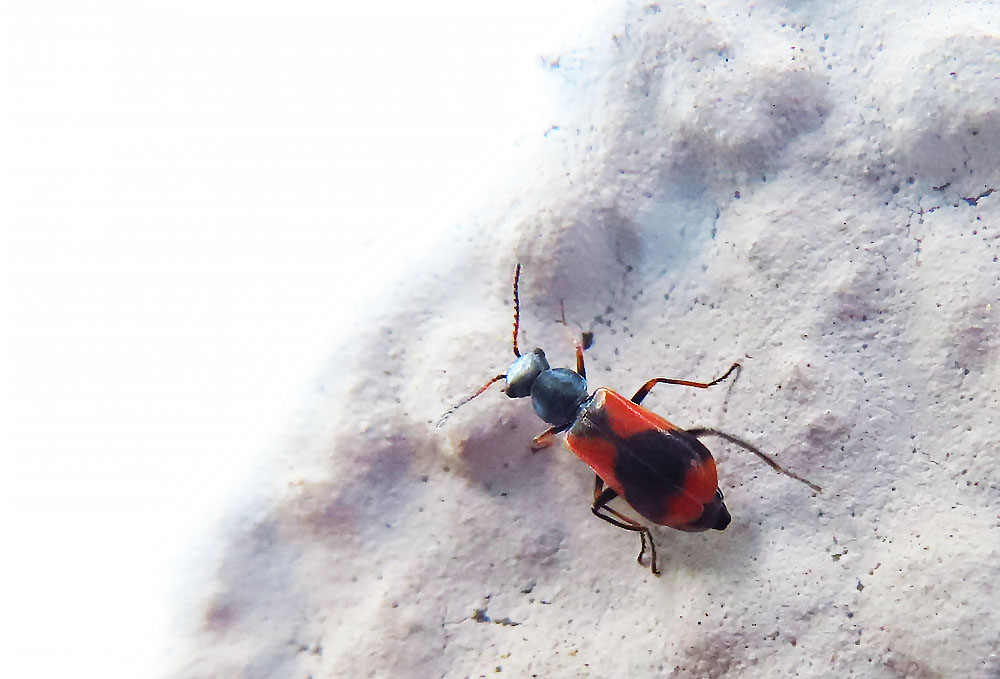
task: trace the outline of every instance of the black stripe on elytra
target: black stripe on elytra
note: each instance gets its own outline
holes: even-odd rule
[[[667,431],[651,428],[628,437],[617,436],[607,421],[607,412],[602,408],[593,408],[586,403],[583,414],[571,428],[570,435],[584,437],[602,437],[615,445],[614,472],[624,491],[624,499],[646,518],[655,521],[663,518],[667,501],[683,488],[686,475],[691,468],[702,464],[712,456],[707,448],[693,436],[679,429]]]
[[[681,430],[675,430],[667,433],[653,428],[616,441],[615,474],[624,489],[626,501],[643,515],[654,520],[663,516],[667,501],[682,489],[689,470],[702,464],[710,455],[709,450],[694,437]]]

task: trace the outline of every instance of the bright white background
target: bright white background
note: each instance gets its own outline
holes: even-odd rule
[[[598,2],[520,0],[489,6],[465,2],[381,3],[347,7],[332,3],[9,3],[0,13],[0,420],[3,615],[0,629],[8,676],[149,676],[166,635],[170,570],[254,467],[254,459],[281,429],[301,387],[362,301],[379,299],[379,281],[434,244],[435,233],[475,203],[523,143],[547,127],[551,80],[538,60],[542,49],[569,39],[600,9]]]

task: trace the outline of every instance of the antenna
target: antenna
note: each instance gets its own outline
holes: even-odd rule
[[[449,416],[458,409],[486,391],[491,385],[500,380],[506,378],[506,374],[500,374],[491,379],[470,396],[466,398],[449,409],[443,414],[436,425],[438,428],[442,427]]]
[[[513,352],[516,357],[521,356],[518,346],[519,320],[519,300],[518,285],[521,268],[520,263],[517,263],[515,269],[513,283],[514,320],[513,327]]]

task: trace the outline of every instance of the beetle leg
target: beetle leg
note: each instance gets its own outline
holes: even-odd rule
[[[660,575],[657,564],[655,545],[650,530],[632,519],[607,506],[607,503],[619,495],[611,488],[604,488],[604,482],[599,476],[595,476],[594,500],[591,510],[594,515],[611,524],[622,529],[640,533],[641,548],[636,562],[642,563],[642,558],[646,550],[646,539],[648,536],[651,556],[650,570],[655,575]],[[617,518],[600,513],[602,510]]]
[[[723,375],[707,383],[667,378],[655,378],[648,381],[639,389],[631,399],[634,403],[639,404],[648,394],[657,383],[680,385],[706,389],[723,381],[736,370],[738,377],[738,372],[741,368],[739,363],[735,362]]]
[[[534,438],[531,444],[531,452],[537,452],[554,444],[553,438],[560,433],[566,430],[570,425],[552,426]]]
[[[717,430],[705,428],[687,429],[685,432],[697,438],[704,436],[716,436],[736,445],[756,455],[777,472],[790,477],[806,485],[816,492],[821,492],[821,488],[807,480],[784,468],[770,457],[752,445],[742,440],[731,435]]]
[[[579,339],[573,336],[572,341],[575,348],[577,366],[576,371],[580,376],[586,378],[586,374],[583,351],[591,345],[587,341],[587,337],[588,333],[585,332],[583,338]],[[566,321],[564,305],[564,301],[560,298],[560,321],[568,333],[569,327]],[[592,332],[591,335],[591,342],[592,340]]]

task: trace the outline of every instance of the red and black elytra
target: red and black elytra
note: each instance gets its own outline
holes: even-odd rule
[[[717,436],[758,456],[776,471],[801,482],[820,493],[820,487],[787,470],[751,444],[726,433],[708,428],[682,429],[639,405],[657,383],[703,388],[714,386],[741,369],[736,362],[721,376],[708,383],[660,377],[648,380],[630,400],[607,387],[588,392],[582,345],[576,342],[577,369],[551,368],[541,348],[524,355],[518,349],[519,311],[518,287],[521,265],[515,267],[513,288],[514,310],[513,349],[516,358],[504,374],[496,375],[468,397],[447,411],[438,422],[439,428],[454,411],[486,391],[494,383],[505,379],[504,392],[511,398],[531,397],[533,410],[552,427],[533,439],[533,452],[552,445],[555,436],[564,432],[567,446],[596,473],[591,512],[608,523],[640,534],[641,546],[637,560],[641,563],[649,540],[651,573],[658,575],[655,545],[649,528],[607,505],[619,496],[650,522],[685,531],[725,530],[731,520],[718,481],[715,459],[699,439],[706,436]]]

